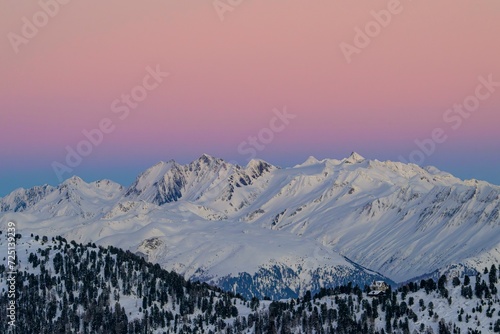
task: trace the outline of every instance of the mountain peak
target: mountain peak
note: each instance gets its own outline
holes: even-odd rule
[[[216,158],[208,154],[204,153],[196,160],[209,164],[207,163],[209,163],[213,161],[218,160]]]
[[[65,180],[62,184],[63,185],[79,185],[83,183],[85,183],[85,181],[79,177],[75,175]]]
[[[301,166],[305,166],[314,165],[320,163],[320,162],[317,158],[313,156],[309,156],[301,165]]]
[[[365,160],[365,158],[356,152],[352,152],[350,156],[345,160],[346,163],[350,163],[352,164],[361,162]]]
[[[199,165],[202,164],[209,166],[213,165],[214,164],[220,164],[224,162],[224,160],[212,156],[208,154],[204,153],[196,160],[191,163]]]
[[[145,178],[152,179],[157,179],[163,175],[169,170],[174,167],[178,165],[177,164],[174,160],[169,160],[168,162],[162,161],[160,161],[143,172],[138,176],[136,180],[145,179]]]
[[[143,172],[137,177],[135,182],[133,186],[138,187],[143,187],[147,184],[152,184],[156,182],[166,174],[169,170],[173,168],[178,167],[178,164],[173,160],[169,160],[168,162],[160,161]]]
[[[263,160],[259,159],[251,159],[246,166],[245,169],[252,169],[267,170],[273,167],[275,167],[274,166],[267,162]]]
[[[246,168],[246,169],[259,166],[263,164],[269,165],[268,164],[266,161],[259,159],[252,159],[247,163]]]

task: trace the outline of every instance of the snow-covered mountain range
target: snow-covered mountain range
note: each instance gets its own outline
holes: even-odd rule
[[[480,269],[500,261],[500,187],[476,180],[463,181],[435,168],[389,161],[367,160],[354,152],[350,157],[341,160],[309,158],[302,164],[289,168],[280,168],[260,160],[253,160],[243,167],[206,155],[184,166],[173,161],[158,163],[139,175],[133,184],[127,188],[107,180],[87,183],[77,177],[72,177],[56,187],[45,186],[16,190],[0,200],[0,222],[17,221],[19,232],[51,236],[58,235],[81,242],[91,242],[119,247],[142,255],[168,269],[175,270],[188,278],[204,280],[244,294],[279,297],[300,295],[309,290],[353,281],[361,283],[385,276],[398,283],[437,271],[460,267]]]

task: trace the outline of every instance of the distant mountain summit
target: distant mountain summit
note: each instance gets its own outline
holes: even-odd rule
[[[365,160],[366,159],[359,154],[355,152],[352,152],[350,156],[343,162],[347,163],[351,163],[352,164],[361,162]]]
[[[67,238],[83,242],[89,241],[128,249],[187,277],[207,281],[251,295],[291,296],[355,278],[360,284],[384,276],[397,282],[455,267],[482,269],[500,261],[500,187],[481,181],[471,180],[463,181],[434,167],[422,168],[413,164],[366,159],[354,152],[342,160],[309,158],[303,163],[291,168],[280,168],[261,160],[253,160],[243,167],[205,154],[188,164],[182,165],[174,161],[161,162],[144,171],[127,189],[111,181],[85,182],[77,177],[70,178],[57,187],[45,186],[16,190],[0,200],[1,220],[16,219],[20,227],[48,235],[62,234]]]

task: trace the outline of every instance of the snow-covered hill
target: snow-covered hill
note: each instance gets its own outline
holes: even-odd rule
[[[16,327],[17,333],[165,333],[361,333],[365,334],[400,333],[500,333],[500,301],[498,291],[500,284],[497,266],[486,267],[482,274],[470,276],[442,275],[436,280],[429,279],[388,290],[374,298],[368,289],[364,291],[350,284],[332,289],[324,289],[316,296],[306,293],[303,298],[274,301],[247,299],[203,284],[187,282],[177,274],[163,270],[139,257],[114,247],[98,247],[92,244],[82,245],[60,237],[46,238],[35,235],[17,235],[17,262]],[[13,277],[5,265],[0,265],[0,307],[6,309],[12,299],[8,295]],[[0,315],[0,332],[7,333],[9,319],[4,311]],[[0,247],[7,247],[5,238],[0,238]]]
[[[350,277],[362,277],[361,281],[372,278],[372,273],[346,260],[343,256],[362,266],[380,273],[398,282],[404,281],[458,264],[480,269],[500,261],[500,187],[476,180],[463,181],[433,167],[422,168],[416,165],[388,161],[368,160],[354,152],[350,157],[341,160],[308,158],[306,162],[291,168],[282,169],[260,160],[252,160],[245,168],[205,155],[187,165],[181,165],[173,161],[159,163],[142,173],[130,187],[126,189],[110,181],[99,181],[88,184],[75,176],[55,188],[48,186],[17,190],[0,200],[1,221],[14,220],[24,229],[43,235],[61,234],[80,243],[89,241],[124,248],[141,254],[169,269],[177,270],[189,278],[200,278],[234,289],[244,283],[250,291],[256,285],[264,293],[279,293],[265,288],[277,284],[271,279],[285,283],[280,289],[288,289],[299,294],[312,287],[340,281]]]

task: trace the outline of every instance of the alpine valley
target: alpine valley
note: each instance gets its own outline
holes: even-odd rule
[[[75,176],[54,187],[47,185],[26,189],[17,189],[0,200],[0,223],[16,222],[18,233],[53,237],[60,236],[81,244],[94,243],[99,246],[113,246],[135,254],[170,271],[175,271],[188,280],[206,282],[247,298],[253,297],[279,299],[303,296],[308,290],[314,293],[351,282],[363,286],[375,280],[383,280],[392,284],[451,273],[475,273],[500,262],[500,187],[477,180],[462,180],[432,167],[423,168],[413,164],[365,159],[356,153],[342,160],[308,158],[303,164],[288,168],[280,168],[260,160],[253,160],[243,167],[206,155],[185,166],[172,161],[158,163],[142,173],[128,188],[108,180],[87,183]]]

